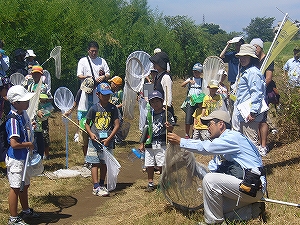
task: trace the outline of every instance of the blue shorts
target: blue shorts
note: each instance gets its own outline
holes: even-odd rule
[[[100,145],[96,142],[89,139],[87,152],[86,156],[85,161],[92,164],[97,164],[101,163],[102,164],[106,164],[104,160],[104,154],[102,150]],[[107,148],[108,151],[113,154],[114,142],[115,141],[111,141],[109,146]]]

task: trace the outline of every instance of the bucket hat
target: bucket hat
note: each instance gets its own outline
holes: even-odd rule
[[[244,44],[242,45],[241,45],[239,53],[236,54],[237,57],[242,56],[250,56],[254,58],[258,58],[255,53],[256,48],[253,45],[249,44]]]

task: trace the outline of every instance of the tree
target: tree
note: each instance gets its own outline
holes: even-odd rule
[[[270,17],[266,18],[267,17],[259,18],[261,17],[257,17],[253,19],[252,18],[250,24],[245,28],[243,28],[243,30],[246,34],[247,38],[248,43],[249,42],[254,38],[261,38],[264,42],[268,41],[272,41],[274,37],[273,29],[272,26],[275,19],[274,17]]]

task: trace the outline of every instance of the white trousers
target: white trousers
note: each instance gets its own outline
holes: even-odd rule
[[[261,199],[263,195],[261,191],[258,191],[256,197],[252,197],[239,191],[239,184],[243,181],[231,175],[216,173],[209,173],[204,176],[203,181],[203,190],[204,212],[205,222],[209,224],[220,223],[224,222],[224,214],[230,212],[234,210],[250,204],[256,202]]]

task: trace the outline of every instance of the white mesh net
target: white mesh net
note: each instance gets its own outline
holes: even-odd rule
[[[55,75],[59,80],[61,76],[61,46],[57,46],[51,51],[50,56],[51,59],[52,57],[55,61]]]
[[[64,87],[60,87],[55,91],[54,98],[54,102],[57,107],[63,112],[65,112],[72,108],[74,101],[74,97],[72,93],[68,88]]]
[[[25,78],[23,74],[19,73],[13,73],[12,75],[11,73],[10,80],[13,85],[22,85],[22,84],[25,80]]]
[[[165,164],[161,178],[161,188],[163,193],[168,201],[174,206],[183,210],[196,210],[203,207],[202,184],[202,180],[206,173],[208,173],[208,168],[205,166],[197,162],[196,161],[193,153],[180,148],[179,145],[168,144],[166,152],[165,160]]]
[[[207,87],[208,83],[212,80],[216,80],[220,82],[221,78],[221,75],[217,74],[220,69],[225,69],[223,60],[220,58],[216,56],[210,56],[206,58],[203,64],[203,82],[202,89],[205,94],[209,94],[209,90]]]
[[[150,55],[143,51],[135,51],[129,55],[126,61],[126,70],[124,91],[122,107],[123,109],[123,114],[124,120],[130,120],[134,119],[134,110],[136,102],[137,93],[141,91],[143,87],[145,77],[149,74],[152,64],[149,59]]]

